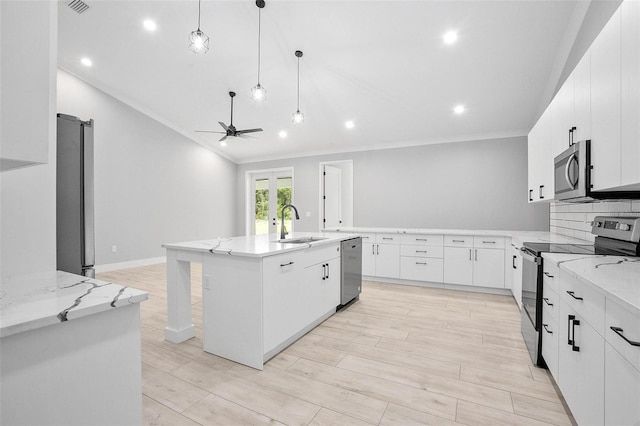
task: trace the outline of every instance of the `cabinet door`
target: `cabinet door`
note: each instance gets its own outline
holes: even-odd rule
[[[558,326],[547,306],[543,306],[543,317],[542,321],[543,325],[542,330],[539,331],[542,333],[542,355],[547,365],[550,372],[556,381],[558,381],[558,353],[559,333]]]
[[[375,251],[376,255],[375,266],[375,276],[391,278],[399,278],[400,266],[400,245],[396,244],[376,244]]]
[[[640,424],[640,391],[640,371],[637,370],[610,345],[606,342],[605,353],[605,416],[604,424],[613,426],[624,425],[636,425]]]
[[[522,310],[522,259],[521,252],[517,248],[513,248],[512,253],[512,264],[511,266],[513,275],[512,280],[512,292],[515,299],[520,310]]]
[[[563,95],[564,85],[554,98],[545,112],[545,114],[549,114],[549,121],[552,151],[550,155],[554,157],[560,153],[568,147],[568,131],[563,120],[564,99]]]
[[[593,168],[592,173],[592,182],[594,190],[608,189],[620,185],[621,135],[621,13],[619,8],[594,41],[591,47],[591,156]]]
[[[457,247],[444,247],[444,282],[453,284],[470,285],[472,284],[473,271],[473,248]]]
[[[601,425],[604,421],[604,391],[605,387],[604,378],[604,338],[598,334],[590,324],[581,319],[580,325],[575,327],[575,337],[576,344],[580,349],[577,353],[577,408],[573,411],[578,424],[588,424]]]
[[[640,1],[624,1],[620,7],[622,15],[621,74],[621,91],[622,95],[621,104],[621,154],[621,185],[634,185],[640,191],[640,77],[640,31]]]
[[[504,250],[494,249],[474,249],[473,280],[473,285],[477,286],[497,288],[504,288],[504,276],[505,272],[504,263]]]
[[[591,54],[589,49],[575,68],[573,73],[574,77],[574,121],[570,124],[576,128],[573,132],[573,141],[575,142],[592,138],[591,137]]]
[[[368,242],[363,242],[362,255],[362,274],[366,276],[376,276],[376,257],[375,253],[376,245],[377,244]]]
[[[551,117],[548,108],[540,118],[529,134],[528,145],[528,173],[529,189],[528,198],[529,202],[544,201],[549,201],[553,200],[554,192],[554,168],[553,157],[551,151]]]
[[[558,324],[559,331],[558,352],[558,379],[557,383],[567,404],[575,417],[575,410],[577,403],[577,365],[576,352],[572,351],[572,346],[568,342],[572,331],[571,328],[570,315],[576,315],[565,302],[560,300],[560,314]]]
[[[304,306],[303,313],[305,317],[304,326],[308,325],[331,310],[336,308],[340,303],[340,258],[336,258],[328,261],[313,265],[305,269],[304,278],[299,284],[302,291],[301,299],[298,301]]]

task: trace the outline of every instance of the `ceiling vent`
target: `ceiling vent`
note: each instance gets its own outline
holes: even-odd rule
[[[68,7],[69,7],[73,10],[79,14],[81,14],[86,11],[89,7],[89,5],[88,5],[81,0],[73,0],[68,3]]]

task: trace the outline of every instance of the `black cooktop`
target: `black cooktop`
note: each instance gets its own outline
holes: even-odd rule
[[[542,252],[551,253],[580,254],[592,255],[602,253],[596,253],[596,248],[593,244],[589,245],[575,244],[546,243],[523,242],[523,247],[529,249],[528,251],[532,252],[539,256]]]
[[[598,236],[596,240],[595,244],[572,244],[523,242],[523,249],[534,255],[539,256],[544,252],[549,253],[579,254],[590,255],[607,255],[640,256],[640,244],[636,243],[622,241]]]

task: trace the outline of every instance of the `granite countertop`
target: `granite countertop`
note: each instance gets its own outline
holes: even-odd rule
[[[358,237],[358,234],[350,234],[331,232],[318,233],[300,232],[295,232],[289,235],[285,239],[293,239],[309,237],[320,238],[324,239],[306,243],[293,243],[279,242],[279,236],[273,234],[269,235],[245,236],[234,237],[176,243],[163,244],[163,247],[169,249],[175,249],[199,252],[209,252],[215,254],[221,254],[251,257],[263,257],[335,243],[352,238]]]
[[[120,285],[60,271],[21,276],[2,283],[2,291],[0,291],[0,338],[58,323],[72,320],[127,305],[141,302],[148,299],[148,293]]]
[[[543,253],[543,258],[558,265],[560,269],[567,272],[586,283],[606,297],[612,299],[632,312],[640,316],[640,258],[634,257],[599,255],[588,255],[590,256],[570,254]]]
[[[361,227],[342,227],[340,228],[330,228],[329,231],[359,233],[381,233],[404,234],[422,234],[426,235],[433,234],[456,235],[493,236],[501,236],[514,238],[516,245],[520,245],[524,242],[561,243],[582,244],[592,244],[592,242],[587,241],[576,238],[549,232],[537,231],[495,230],[473,230],[451,229],[433,229],[411,228],[383,228]]]

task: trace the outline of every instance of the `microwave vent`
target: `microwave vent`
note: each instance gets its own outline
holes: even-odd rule
[[[68,7],[70,8],[79,14],[80,14],[84,13],[88,8],[89,10],[89,5],[88,5],[81,0],[72,0],[68,3]]]

